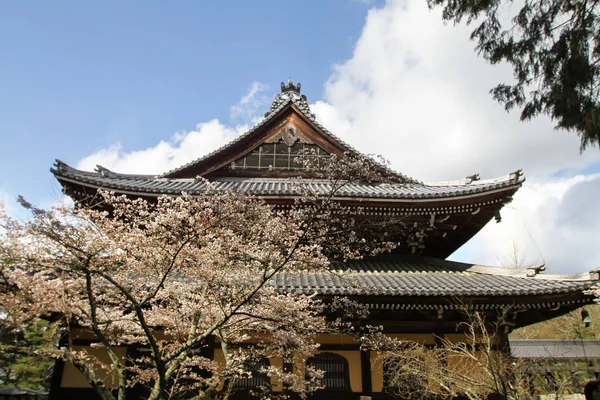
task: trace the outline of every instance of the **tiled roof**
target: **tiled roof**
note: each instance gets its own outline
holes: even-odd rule
[[[374,259],[350,261],[346,264],[334,264],[330,267],[337,272],[327,273],[311,273],[307,272],[294,275],[282,273],[275,280],[275,287],[282,292],[296,292],[321,295],[380,296],[415,296],[419,297],[438,296],[521,296],[581,292],[588,289],[599,281],[596,275],[587,273],[574,276],[555,276],[535,273],[537,267],[530,269],[515,269],[481,266],[424,257],[388,255]]]
[[[306,97],[300,94],[300,84],[295,85],[290,81],[286,84],[282,83],[281,87],[282,93],[276,95],[263,120],[247,132],[228,144],[201,158],[161,175],[137,175],[116,173],[100,166],[93,172],[81,171],[73,168],[57,160],[53,172],[59,180],[101,189],[149,195],[188,193],[192,195],[202,193],[206,188],[205,181],[186,178],[167,178],[174,174],[224,151],[250,135],[274,117],[288,105],[293,105],[307,118],[321,130],[323,134],[355,154],[361,154],[334,135],[319,123],[311,112]],[[430,199],[472,195],[511,187],[518,188],[525,179],[519,171],[498,179],[482,181],[476,175],[459,181],[430,183],[423,183],[390,170],[385,165],[379,165],[385,172],[394,177],[392,183],[371,183],[365,182],[348,184],[339,193],[339,197],[395,199]],[[214,183],[217,190],[235,190],[261,196],[295,196],[299,180],[289,178],[216,178]],[[330,183],[326,181],[308,180],[304,183],[318,193],[326,193],[330,191]]]
[[[588,339],[583,340],[579,339],[572,340],[568,339],[510,339],[510,348],[513,356],[519,358],[578,358],[582,359],[589,358],[600,358],[600,340]]]
[[[490,180],[445,182],[444,184],[402,183],[375,183],[363,182],[349,183],[338,192],[338,197],[374,198],[387,199],[417,199],[444,198],[470,195],[519,186],[523,181],[523,177],[516,172],[501,178]],[[52,171],[60,181],[65,180],[96,188],[112,191],[132,192],[151,195],[168,194],[200,194],[206,190],[206,184],[203,180],[162,178],[154,175],[136,175],[116,173],[100,166],[95,172],[82,171],[73,168],[62,162],[57,160]],[[233,190],[260,196],[293,196],[298,194],[299,185],[307,185],[316,193],[329,193],[331,183],[326,180],[302,180],[291,178],[217,178],[214,182],[214,189],[219,190]]]

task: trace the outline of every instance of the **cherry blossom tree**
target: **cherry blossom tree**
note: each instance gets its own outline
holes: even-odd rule
[[[578,388],[573,383],[585,378],[581,372],[562,374],[558,371],[551,372],[553,367],[548,360],[515,358],[500,345],[497,334],[505,326],[507,314],[511,309],[499,310],[497,315],[489,314],[487,320],[485,314],[464,309],[465,321],[456,328],[464,334],[463,341],[454,341],[439,337],[439,345],[430,347],[422,343],[396,340],[376,333],[369,340],[375,343],[371,346],[378,350],[384,348],[389,351],[380,353],[379,362],[385,365],[387,391],[403,399],[437,398],[442,399],[475,399],[534,400],[545,394],[549,398],[562,398],[566,395],[577,393]]]
[[[103,399],[126,399],[128,387],[145,385],[149,399],[163,399],[194,395],[198,398],[227,398],[236,380],[252,375],[248,366],[261,357],[278,357],[285,363],[294,363],[313,354],[319,345],[312,340],[316,333],[331,331],[335,326],[324,317],[325,304],[310,295],[277,291],[272,279],[281,272],[292,277],[296,274],[325,271],[333,256],[348,259],[392,249],[396,244],[365,238],[367,218],[362,218],[360,209],[346,209],[333,201],[337,192],[354,179],[381,179],[368,159],[333,158],[325,165],[312,165],[312,172],[330,180],[328,193],[315,193],[299,179],[296,186],[297,202],[283,210],[245,193],[215,191],[209,182],[205,182],[206,191],[200,196],[161,197],[153,202],[100,192],[103,206],[94,208],[57,206],[48,210],[38,209],[21,198],[21,204],[31,212],[30,220],[23,222],[10,218],[0,207],[0,301],[4,315],[1,323],[19,326],[41,316],[64,329],[64,344],[45,354],[72,363]],[[312,378],[307,380],[304,373],[270,366],[259,371],[295,392],[305,393],[318,387],[319,371],[312,371]],[[106,361],[95,352],[73,346],[77,333],[83,330],[92,333],[93,345],[109,355]],[[208,355],[215,342],[220,345],[226,362],[218,363]],[[136,352],[123,356],[124,347],[135,348]]]

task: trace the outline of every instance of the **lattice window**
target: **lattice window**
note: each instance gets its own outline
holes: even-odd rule
[[[270,367],[270,363],[269,359],[265,357],[262,357],[250,360],[247,360],[244,365],[244,370],[250,372],[252,377],[246,376],[236,379],[232,386],[236,390],[249,390],[256,389],[260,387],[270,387],[270,379],[268,375],[260,370]]]
[[[282,141],[275,143],[264,143],[248,155],[237,160],[230,165],[230,170],[294,170],[303,168],[302,164],[295,161],[302,151],[303,157],[317,158],[317,160],[329,158],[330,154],[326,152],[318,146],[311,144],[305,144],[298,142],[291,146],[289,146]]]
[[[332,353],[321,353],[308,359],[307,365],[315,369],[324,371],[324,376],[320,383],[324,386],[324,390],[339,391],[350,391],[349,368],[346,358],[340,355]]]

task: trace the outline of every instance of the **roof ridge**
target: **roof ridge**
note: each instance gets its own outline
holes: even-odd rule
[[[75,168],[56,158],[55,162],[50,170],[54,174],[62,174],[66,173],[77,174],[86,176],[114,178],[122,178],[135,180],[144,179],[150,180],[158,178],[158,175],[142,174],[136,174],[118,173],[100,165],[97,165],[94,171],[88,171]]]
[[[472,177],[467,177],[460,179],[456,180],[442,181],[428,181],[423,182],[423,185],[433,187],[431,186],[440,187],[463,186],[467,185],[472,186],[485,185],[504,182],[509,181],[515,181],[515,183],[522,183],[526,180],[521,169],[510,173],[499,177],[486,179],[472,179]],[[476,174],[477,176],[480,174]]]
[[[473,273],[502,276],[526,277],[526,278],[539,280],[582,281],[592,281],[600,279],[598,271],[588,271],[581,273],[568,275],[566,274],[548,274],[542,273],[545,269],[545,264],[533,265],[522,268],[514,268],[473,264],[466,270]]]
[[[94,171],[102,176],[107,177],[123,178],[136,179],[150,179],[148,180],[154,179],[158,177],[157,175],[145,174],[135,174],[123,173],[115,172],[109,169],[98,164]]]
[[[573,275],[545,274],[539,273],[545,270],[544,264],[530,266],[523,268],[511,268],[496,266],[481,265],[456,261],[440,259],[432,257],[403,255],[387,254],[372,258],[359,260],[353,260],[347,263],[336,262],[331,264],[341,266],[346,265],[351,269],[352,265],[372,263],[384,263],[392,261],[397,262],[410,262],[424,266],[431,266],[438,267],[442,269],[451,269],[458,272],[463,272],[483,275],[506,276],[542,280],[573,281],[595,281],[600,280],[599,271],[589,271]],[[388,271],[376,271],[379,273],[393,273],[398,271],[386,270]]]

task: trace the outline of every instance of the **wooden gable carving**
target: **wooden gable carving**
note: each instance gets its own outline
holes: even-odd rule
[[[312,140],[295,125],[291,122],[290,122],[273,134],[265,140],[265,143],[273,143],[282,142],[288,146],[288,147],[292,147],[298,141],[304,144],[314,144],[314,141]]]

